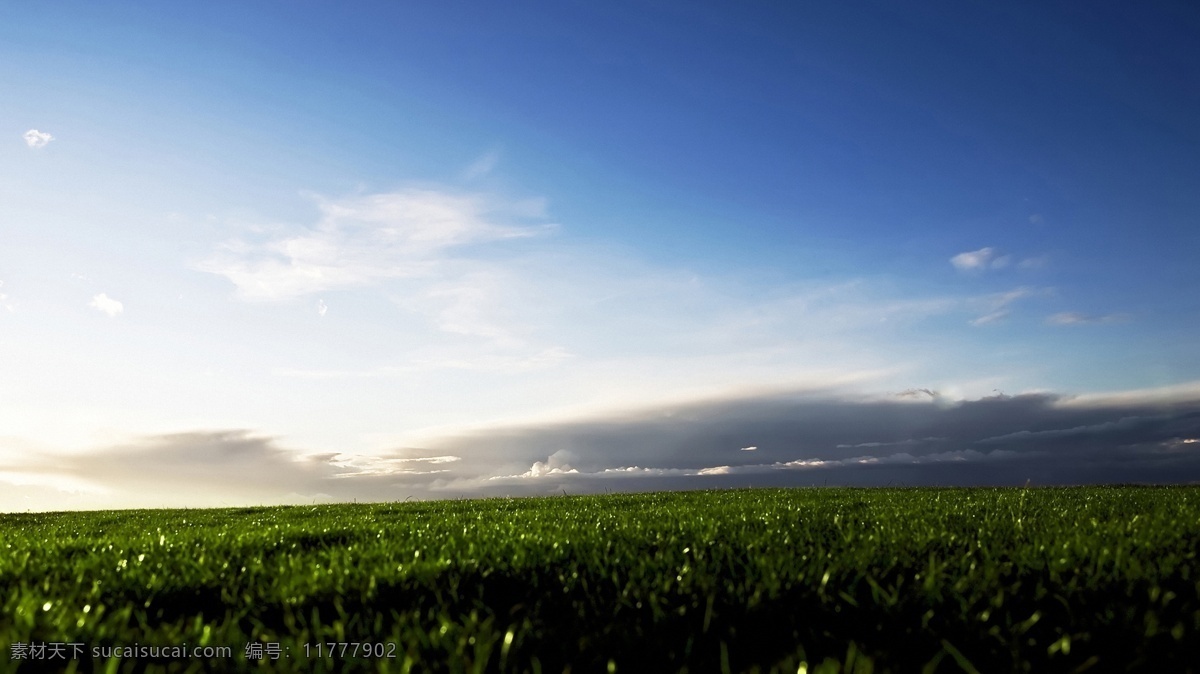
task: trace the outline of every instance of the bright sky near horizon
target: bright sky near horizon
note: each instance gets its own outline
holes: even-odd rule
[[[1159,418],[1145,455],[1194,456],[1200,383],[1200,39],[1200,9],[1190,3],[626,3],[0,3],[0,510],[297,502],[591,490],[618,483],[586,477],[622,474],[621,489],[702,486],[691,477],[824,470],[848,464],[1002,460],[1014,439]],[[833,411],[804,429],[779,430],[832,400],[844,411],[894,420],[862,436]],[[681,409],[710,421],[703,452],[679,429]],[[1200,465],[1190,459],[1144,479],[1200,480]],[[887,405],[926,410],[929,427],[904,426]],[[1038,401],[1043,426],[1022,426],[1015,401]],[[967,412],[1007,404],[1003,429]],[[1011,479],[1038,476],[1036,447]],[[982,472],[912,481],[967,484]],[[670,433],[647,421],[671,417]]]

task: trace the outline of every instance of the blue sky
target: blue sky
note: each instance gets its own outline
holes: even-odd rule
[[[429,497],[600,488],[559,464],[596,474],[635,467],[655,472],[622,488],[686,487],[694,470],[797,465],[887,443],[795,431],[771,433],[771,462],[740,448],[762,444],[740,415],[727,416],[734,402],[791,410],[838,400],[847,413],[894,418],[878,403],[931,406],[951,416],[989,400],[1038,400],[1084,426],[1200,400],[1200,12],[1183,3],[318,3],[0,5],[0,510]],[[684,466],[670,447],[693,445],[630,419],[712,409],[730,454],[698,452],[707,466]],[[922,456],[1000,457],[990,439],[1004,434],[943,434],[907,467],[927,471],[911,482],[971,482],[980,472],[941,477]],[[197,476],[238,471],[236,459],[290,476],[231,491]],[[1191,426],[1171,426],[1149,440],[1155,452],[1190,450]],[[1070,482],[1071,470],[1037,463],[1030,452],[1023,475]],[[1116,416],[1083,422],[1067,414],[1083,404]],[[1008,434],[1021,429],[1020,404],[1004,408]],[[129,481],[135,470],[170,489]],[[602,449],[617,437],[637,454]]]

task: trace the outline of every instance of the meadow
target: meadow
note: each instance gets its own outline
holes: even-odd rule
[[[774,489],[226,509],[0,514],[0,642],[2,671],[743,672],[1186,672],[1200,669],[1200,486],[1000,489]]]

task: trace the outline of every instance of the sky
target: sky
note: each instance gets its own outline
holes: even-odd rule
[[[988,485],[1200,482],[1200,123],[1200,9],[1190,3],[700,3],[696,2],[414,3],[219,2],[166,3],[0,3],[0,512],[395,500],[781,485]]]

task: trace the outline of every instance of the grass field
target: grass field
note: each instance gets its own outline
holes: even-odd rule
[[[462,501],[198,510],[156,510],[0,515],[0,643],[0,669],[102,671],[634,671],[941,672],[1200,671],[1200,488],[1196,487],[1103,487],[1049,489],[773,489]]]

